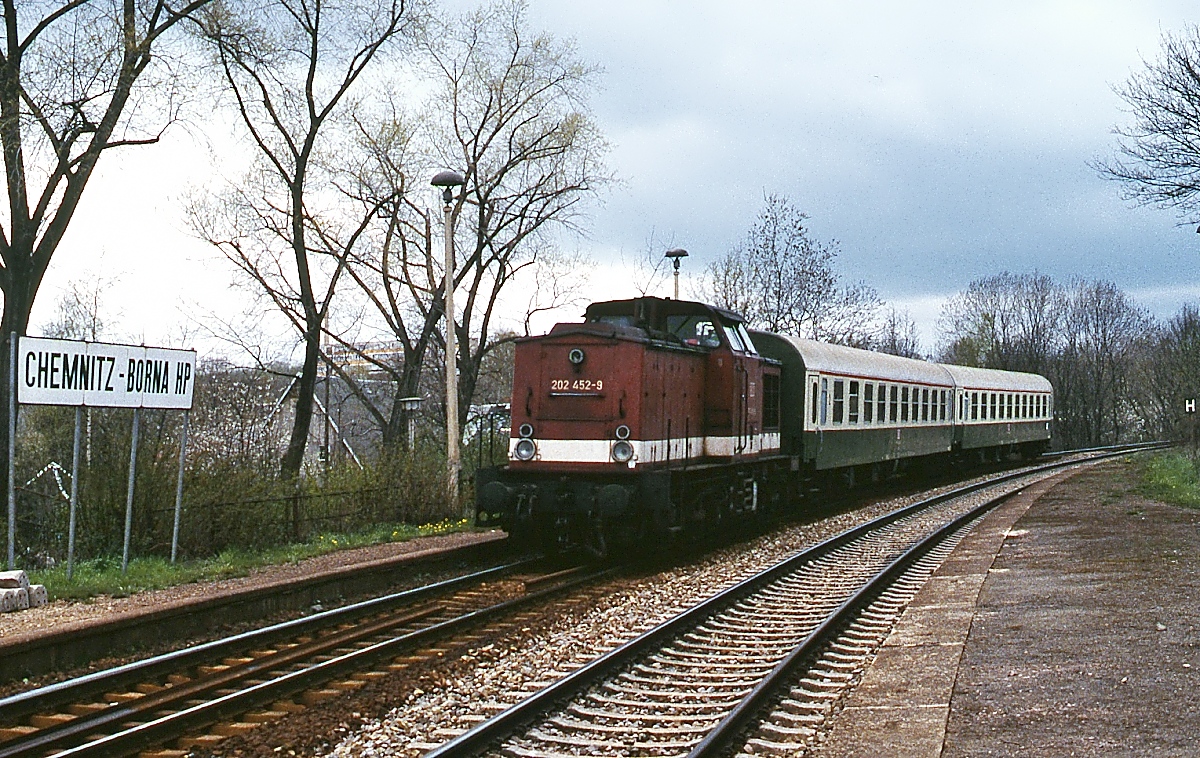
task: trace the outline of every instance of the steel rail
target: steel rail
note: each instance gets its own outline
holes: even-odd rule
[[[4,723],[17,723],[21,718],[79,700],[124,684],[171,672],[230,655],[260,645],[269,644],[287,637],[299,635],[347,620],[413,603],[512,571],[530,567],[541,559],[536,557],[497,566],[423,586],[367,600],[219,639],[31,690],[0,699],[0,712]]]
[[[314,685],[369,666],[376,661],[391,657],[503,615],[522,606],[591,581],[615,569],[604,568],[538,591],[484,608],[364,647],[187,708],[132,725],[118,732],[57,752],[55,756],[108,756],[129,754],[183,735],[189,730],[204,726],[307,689]],[[167,695],[172,688],[105,710],[94,717],[82,716],[57,728],[41,731],[26,738],[0,744],[0,758],[40,755],[80,736],[89,736],[112,724],[124,725],[150,714],[160,713],[170,704],[152,700],[158,694]],[[185,687],[178,688],[184,703],[194,695]],[[137,707],[145,699],[147,708]]]
[[[655,627],[558,680],[522,701],[425,754],[425,758],[452,758],[475,754],[512,733],[519,727],[537,718],[556,705],[567,700],[664,641],[675,637],[776,579],[853,541],[865,534],[938,504],[1028,476],[1151,448],[1145,445],[1133,445],[1126,449],[1083,460],[1058,461],[996,476],[933,496],[890,512],[821,542],[765,570],[734,585]]]

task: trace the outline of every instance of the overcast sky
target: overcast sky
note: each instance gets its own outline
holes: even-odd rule
[[[1099,178],[1088,162],[1113,154],[1112,127],[1128,120],[1114,89],[1157,53],[1162,32],[1179,30],[1195,20],[1183,2],[694,2],[531,0],[533,25],[576,40],[580,55],[605,67],[594,113],[612,145],[611,165],[622,181],[592,210],[589,236],[577,244],[600,265],[592,287],[596,297],[630,297],[628,278],[611,270],[643,249],[651,233],[691,251],[684,272],[695,273],[742,237],[769,192],[788,194],[808,215],[816,237],[840,241],[839,270],[849,279],[865,281],[918,319],[926,349],[932,349],[939,305],[973,279],[1006,270],[1114,280],[1159,317],[1170,317],[1184,302],[1200,300],[1200,235],[1166,210],[1130,207],[1116,184]],[[105,270],[120,276],[111,298],[126,337],[160,343],[178,333],[187,313],[231,309],[229,266],[189,235],[178,207],[183,194],[211,170],[208,146],[178,129],[161,145],[106,155],[53,266],[35,312],[35,323],[48,319],[58,287],[80,270]]]

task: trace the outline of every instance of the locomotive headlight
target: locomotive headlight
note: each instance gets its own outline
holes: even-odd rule
[[[615,430],[615,436],[620,440],[627,440],[630,436],[630,428],[624,424],[620,424]]]
[[[578,366],[584,362],[585,358],[585,354],[583,350],[578,348],[573,348],[568,354],[568,359],[571,364]]]
[[[614,443],[611,451],[612,457],[616,462],[625,463],[631,460],[634,454],[634,448],[631,442],[625,439],[621,439]]]
[[[531,439],[534,435],[534,429],[532,425],[528,423],[522,423],[518,429],[519,437],[526,439]]]
[[[531,460],[535,457],[537,449],[536,445],[531,439],[523,438],[516,443],[514,450],[514,457],[521,461],[527,461]]]

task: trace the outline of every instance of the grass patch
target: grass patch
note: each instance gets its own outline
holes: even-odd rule
[[[470,529],[468,519],[445,521],[417,526],[404,524],[380,526],[367,531],[345,534],[321,534],[309,542],[289,545],[255,552],[239,549],[230,549],[210,558],[171,564],[167,559],[156,557],[131,559],[127,573],[121,574],[120,558],[101,558],[76,562],[73,579],[67,580],[65,563],[52,569],[29,571],[31,581],[45,585],[51,599],[84,599],[99,595],[122,597],[136,592],[157,589],[191,582],[208,581],[244,576],[259,567],[291,563],[340,550],[408,540],[417,537],[465,531]]]
[[[1200,508],[1200,473],[1195,462],[1186,455],[1172,452],[1152,456],[1142,465],[1140,490],[1145,496],[1158,501],[1193,508]]]

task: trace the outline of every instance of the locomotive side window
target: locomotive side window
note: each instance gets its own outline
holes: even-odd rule
[[[844,380],[840,379],[834,379],[833,400],[833,424],[842,424],[844,415]]]
[[[851,380],[849,383],[849,394],[848,423],[857,424],[859,420],[859,393],[860,385],[859,381]]]
[[[763,423],[764,429],[778,430],[780,424],[780,375],[763,373]]]
[[[896,422],[898,417],[898,394],[899,388],[895,385],[890,385],[890,403],[889,418],[890,422]]]
[[[757,355],[758,351],[751,340],[750,336],[744,325],[738,323],[736,329],[741,341],[747,352]]]
[[[868,381],[863,387],[863,422],[867,424],[872,423],[873,419],[874,401],[874,385]]]

